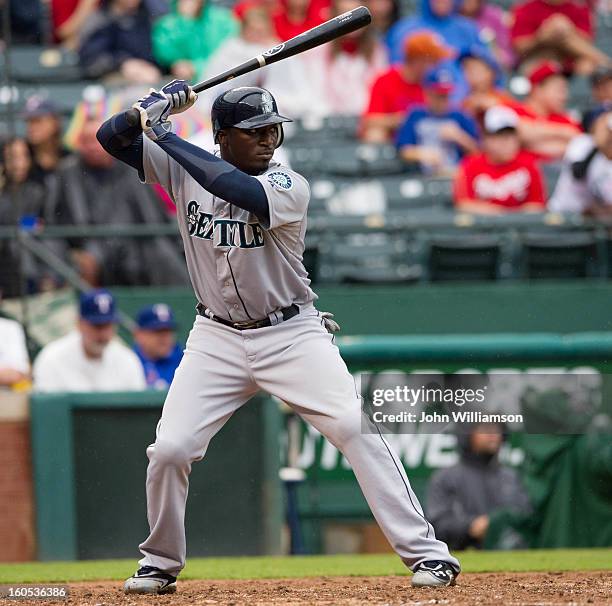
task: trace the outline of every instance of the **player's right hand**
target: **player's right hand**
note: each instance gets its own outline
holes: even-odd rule
[[[161,93],[165,95],[168,100],[171,104],[170,114],[176,114],[184,111],[190,108],[195,102],[197,98],[197,95],[185,80],[173,80],[161,89]]]

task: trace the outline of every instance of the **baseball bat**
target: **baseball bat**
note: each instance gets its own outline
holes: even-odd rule
[[[197,93],[211,88],[221,83],[263,67],[309,50],[368,25],[371,21],[371,15],[367,7],[361,6],[353,10],[346,12],[269,49],[263,53],[237,66],[207,80],[193,86],[193,90]],[[135,109],[130,109],[128,113],[128,121],[135,126],[140,120],[139,112]]]

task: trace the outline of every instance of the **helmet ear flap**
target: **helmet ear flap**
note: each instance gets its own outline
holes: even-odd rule
[[[281,146],[284,140],[284,132],[283,128],[282,123],[279,123],[275,126],[277,126],[277,131],[278,133],[277,138],[277,142],[275,148],[277,148]]]

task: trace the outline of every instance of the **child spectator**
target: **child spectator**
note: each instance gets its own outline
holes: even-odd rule
[[[463,112],[451,108],[449,97],[453,89],[452,73],[444,68],[436,68],[425,77],[425,92],[426,102],[425,106],[411,110],[406,120],[398,132],[396,144],[402,158],[408,162],[417,162],[426,174],[448,175],[453,174],[458,163],[464,155],[478,151],[478,135],[476,122]]]
[[[512,102],[513,98],[497,85],[502,76],[501,70],[491,54],[479,47],[473,47],[462,52],[458,59],[469,88],[469,92],[463,102],[464,109],[477,119],[481,125],[486,110],[496,105]]]
[[[529,75],[531,89],[524,103],[508,103],[517,113],[521,119],[519,130],[524,147],[541,159],[548,161],[561,159],[570,140],[580,132],[580,125],[567,113],[566,104],[569,96],[567,80],[562,71],[561,66],[557,63],[547,61],[540,64],[536,64]]]
[[[478,30],[474,22],[458,14],[459,3],[454,0],[421,0],[421,14],[417,17],[412,16],[403,18],[390,30],[387,41],[390,54],[390,61],[394,63],[402,61],[404,48],[404,40],[409,33],[419,30],[430,30],[435,32],[445,41],[447,45],[459,52],[466,48],[476,45],[485,46],[479,36]]]
[[[362,137],[365,141],[378,143],[392,140],[396,130],[405,120],[407,111],[415,105],[422,105],[425,99],[422,82],[426,73],[442,60],[450,57],[452,53],[437,35],[431,32],[426,31],[411,33],[406,39],[404,64],[392,66],[375,80],[371,88],[369,104],[364,116]]]
[[[487,45],[498,63],[508,70],[514,66],[515,56],[512,47],[510,35],[510,17],[501,7],[484,0],[463,0],[460,11],[463,16],[474,20],[480,32],[480,37]]]
[[[581,213],[597,217],[610,217],[612,213],[612,103],[595,108],[588,116],[586,122],[588,134],[580,135],[571,141],[563,160],[563,165],[558,182],[548,207],[554,212]]]
[[[85,24],[79,51],[80,61],[86,76],[95,79],[115,74],[130,82],[148,84],[154,84],[160,80],[161,74],[153,56],[151,38],[151,16],[140,0],[109,0],[98,11],[91,16]]]
[[[42,184],[47,176],[56,170],[61,159],[70,153],[63,145],[61,138],[62,126],[60,113],[54,104],[48,99],[38,96],[32,96],[26,101],[22,117],[26,123],[26,134],[28,143],[32,150],[32,162],[30,178]]]
[[[238,24],[229,10],[223,7],[213,5],[209,0],[174,0],[171,13],[159,19],[153,26],[153,53],[158,63],[178,78],[188,80],[199,80],[208,60],[225,39],[236,34],[238,30]]]
[[[612,68],[601,68],[591,75],[591,87],[593,99],[598,104],[612,103]]]
[[[511,108],[500,106],[487,109],[484,117],[483,152],[466,158],[461,163],[454,182],[454,199],[456,208],[466,212],[482,214],[498,214],[517,211],[543,211],[545,207],[545,193],[542,175],[532,156],[521,151],[517,129],[519,122],[518,116]]]
[[[325,0],[280,0],[277,8],[273,13],[273,22],[277,37],[282,41],[288,40],[311,28],[320,24],[330,18],[329,11],[329,2]]]
[[[176,323],[172,309],[166,304],[158,303],[141,309],[137,318],[137,328],[134,332],[134,350],[142,364],[145,375],[147,386],[154,389],[167,389],[172,381],[176,369],[182,358],[183,350],[176,340]]]
[[[520,62],[546,59],[562,62],[565,69],[584,74],[591,73],[597,66],[610,64],[610,59],[601,51],[594,46],[591,10],[588,4],[572,0],[528,0],[513,7],[513,24],[511,32],[513,46]]]

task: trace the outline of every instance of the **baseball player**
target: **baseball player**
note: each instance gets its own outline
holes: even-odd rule
[[[283,123],[291,121],[278,113],[276,102],[268,91],[257,87],[240,87],[225,92],[214,101],[211,114],[214,139],[220,148],[216,155],[188,143],[171,132],[167,119],[169,115],[187,110],[197,97],[185,81],[174,81],[134,103],[142,122],[133,127],[126,112],[115,115],[101,126],[97,138],[107,151],[136,169],[144,182],[161,184],[174,199],[190,277],[198,302],[195,322],[187,340],[185,354],[175,374],[164,405],[154,444],[147,448],[148,464],[146,487],[150,534],[139,547],[143,555],[138,571],[124,583],[126,593],[168,593],[176,591],[176,578],[185,565],[186,549],[184,518],[191,464],[204,458],[209,442],[236,410],[261,389],[282,399],[347,457],[378,524],[403,562],[414,571],[413,586],[452,586],[461,567],[443,542],[438,541],[412,489],[400,461],[381,433],[367,434],[361,432],[361,400],[330,332],[338,328],[328,315],[316,310],[316,297],[302,263],[310,189],[304,177],[273,160],[274,151],[283,141]]]

